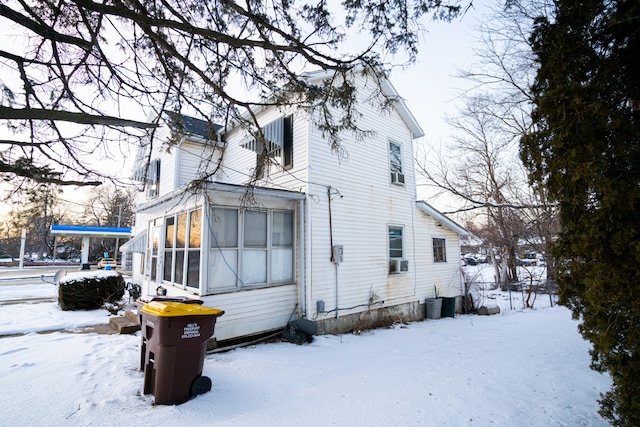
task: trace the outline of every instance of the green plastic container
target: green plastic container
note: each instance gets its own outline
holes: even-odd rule
[[[442,300],[442,309],[441,316],[444,317],[455,317],[455,312],[456,298],[454,297],[443,297]]]

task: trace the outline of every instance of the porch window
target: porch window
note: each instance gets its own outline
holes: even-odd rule
[[[241,279],[244,284],[261,284],[267,282],[267,213],[256,211],[245,211],[244,216],[244,239],[242,271],[242,275]]]
[[[226,288],[235,288],[237,280],[239,241],[238,237],[239,209],[215,208],[211,210],[210,225],[211,239],[211,249],[209,259],[207,292],[213,292],[222,290]]]
[[[163,280],[183,287],[187,286],[199,289],[200,251],[201,221],[201,210],[194,210],[189,212],[182,212],[172,216],[167,217],[164,222],[165,238]]]
[[[202,210],[196,210],[191,212],[190,211],[189,228],[189,236],[187,254],[187,277],[186,286],[194,288],[199,288],[200,274],[200,259],[201,237],[201,224]]]
[[[444,238],[433,238],[433,252],[434,262],[446,262],[446,242]]]
[[[208,292],[213,293],[221,291],[236,290],[246,287],[268,286],[283,283],[291,283],[294,279],[294,215],[293,211],[215,208],[211,209],[211,247],[208,277]]]
[[[293,281],[293,221],[293,212],[274,211],[273,216],[272,237],[271,264],[272,278],[274,282],[280,282]]]

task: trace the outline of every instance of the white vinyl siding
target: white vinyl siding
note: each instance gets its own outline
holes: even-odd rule
[[[373,130],[375,134],[362,141],[346,133],[341,146],[344,156],[333,153],[328,143],[312,123],[309,143],[310,159],[308,194],[310,194],[311,252],[309,310],[313,316],[316,309],[316,301],[323,300],[327,311],[335,308],[336,304],[341,308],[340,315],[358,312],[362,308],[348,309],[367,302],[372,292],[382,300],[392,300],[398,304],[415,300],[415,269],[411,268],[404,274],[389,275],[388,224],[404,225],[404,258],[413,263],[415,256],[414,232],[411,226],[415,208],[415,193],[411,191],[398,191],[398,187],[389,185],[389,140],[402,144],[402,160],[407,188],[413,188],[412,151],[412,133],[394,110],[382,113],[364,99],[369,95],[362,93],[363,100],[357,110],[363,114],[358,120],[360,128]],[[344,260],[337,268],[330,259],[332,245],[344,245]],[[327,185],[339,192],[332,191],[331,214],[329,208]],[[331,215],[332,236],[328,229]]]

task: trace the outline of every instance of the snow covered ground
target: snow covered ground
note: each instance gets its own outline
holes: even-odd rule
[[[581,338],[567,308],[549,305],[548,295],[539,295],[533,309],[522,309],[521,293],[513,292],[510,298],[498,290],[484,290],[484,297],[502,307],[502,313],[492,316],[463,315],[376,330],[359,335],[319,336],[310,344],[268,343],[206,356],[203,374],[213,379],[213,390],[179,406],[153,406],[153,395],[142,395],[143,375],[139,369],[140,335],[105,335],[62,332],[39,334],[34,331],[68,329],[108,322],[108,313],[103,310],[84,312],[62,312],[55,302],[15,303],[26,295],[40,298],[55,297],[55,287],[36,280],[30,285],[0,286],[0,353],[0,398],[3,404],[0,425],[80,425],[103,426],[123,425],[318,426],[414,426],[487,426],[606,426],[597,413],[599,394],[610,387],[610,377],[589,370],[589,344]],[[486,266],[464,267],[472,273],[487,274]]]

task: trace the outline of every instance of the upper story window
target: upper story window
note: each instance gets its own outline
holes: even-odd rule
[[[140,153],[136,160],[136,164],[132,178],[132,180],[144,183],[144,189],[146,192],[147,198],[157,198],[159,194],[160,172],[160,159],[156,159],[152,161],[147,165],[145,160],[142,159]]]
[[[402,161],[402,149],[401,145],[393,142],[389,142],[389,157],[390,175],[391,183],[401,185],[403,185],[405,181],[404,177]]]
[[[161,160],[157,159],[150,162],[145,183],[147,195],[148,198],[157,198],[159,194],[160,176],[160,161]]]
[[[274,121],[267,124],[261,128],[265,139],[266,147],[262,143],[257,139],[253,139],[243,144],[242,147],[255,152],[260,156],[266,148],[267,155],[272,158],[279,158],[282,167],[289,170],[293,165],[293,126],[292,115],[286,117],[282,117]]]
[[[446,262],[446,240],[443,238],[433,238],[433,256],[434,262]]]

